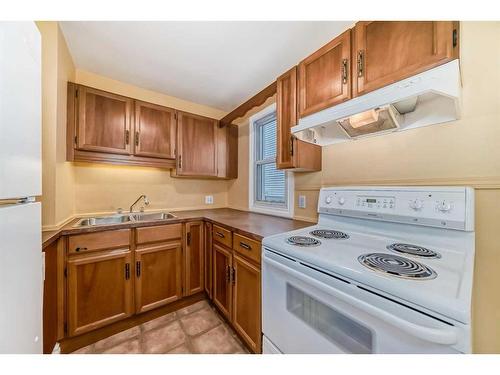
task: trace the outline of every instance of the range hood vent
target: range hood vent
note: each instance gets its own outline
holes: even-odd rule
[[[460,116],[460,95],[461,91],[459,61],[454,60],[448,63],[340,104],[321,111],[300,119],[298,125],[292,128],[292,133],[301,140],[321,145],[333,144],[363,137],[385,134],[389,132],[400,131],[457,120]]]

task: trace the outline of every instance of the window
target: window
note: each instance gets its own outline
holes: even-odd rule
[[[250,143],[251,147],[250,158],[250,200],[249,205],[251,210],[275,215],[286,216],[292,216],[291,208],[293,207],[290,196],[294,192],[291,186],[292,178],[288,172],[276,169],[276,138],[277,126],[275,105],[272,105],[250,118]]]

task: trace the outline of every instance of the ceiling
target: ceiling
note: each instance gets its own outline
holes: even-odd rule
[[[257,21],[233,22],[188,21],[142,22],[131,21],[109,22],[91,22],[74,21],[60,23],[76,67],[138,86],[227,111],[232,110],[271,83],[281,74],[352,25],[352,21],[331,21],[327,22],[303,21],[284,21],[261,22]]]

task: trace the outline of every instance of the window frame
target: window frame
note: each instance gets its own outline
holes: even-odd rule
[[[258,163],[256,159],[257,151],[257,136],[256,132],[257,122],[273,112],[276,112],[276,103],[273,103],[250,117],[249,122],[249,211],[283,217],[292,218],[294,211],[294,183],[293,172],[285,171],[285,205],[269,202],[257,201],[257,165],[271,163],[274,161],[268,158]],[[275,158],[274,163],[276,163]]]

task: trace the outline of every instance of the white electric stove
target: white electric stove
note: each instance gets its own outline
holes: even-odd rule
[[[471,351],[471,297],[474,257],[474,208],[473,189],[461,187],[343,187],[321,189],[318,206],[319,220],[317,225],[264,238],[263,243],[263,271],[262,275],[264,352],[301,353],[467,353]]]

